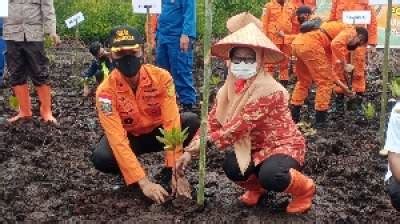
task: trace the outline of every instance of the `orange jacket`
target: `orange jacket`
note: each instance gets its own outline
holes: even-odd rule
[[[303,5],[309,6],[313,11],[316,7],[316,0],[291,0],[292,4],[294,4],[296,7],[297,8]]]
[[[272,0],[272,1],[266,4],[264,8],[264,12],[261,19],[263,24],[263,30],[267,37],[271,39],[275,44],[286,44],[283,37],[279,36],[278,31],[282,31],[286,34],[292,34],[292,24],[296,19],[295,10],[296,12],[296,7],[290,2],[285,2],[284,6],[280,5],[276,0]]]
[[[371,11],[371,22],[367,27],[369,33],[369,37],[368,44],[372,45],[376,45],[377,43],[377,21],[376,12],[374,8],[370,6],[369,5],[368,0],[332,0],[332,6],[330,14],[329,20],[336,20],[341,21],[342,17],[343,11],[360,10],[367,10]]]
[[[330,49],[331,47],[332,57],[332,61],[334,64],[338,60],[345,62],[347,61],[347,57],[349,52],[347,49],[347,45],[350,40],[354,38],[357,34],[355,29],[353,26],[341,23],[342,22],[334,21],[330,21],[332,22],[327,22],[321,25],[321,29],[326,31],[326,32],[329,36],[331,40]],[[335,66],[335,64],[332,65]]]
[[[176,100],[174,84],[171,76],[166,70],[150,65],[143,65],[138,75],[140,75],[138,87],[135,93],[124,79],[118,69],[114,69],[108,77],[98,88],[96,94],[96,106],[98,113],[99,119],[120,169],[127,185],[134,183],[145,177],[145,173],[131,148],[128,138],[128,134],[137,136],[143,134],[149,133],[156,128],[162,126],[165,130],[170,130],[174,127],[180,127],[180,117]],[[166,164],[174,164],[173,158],[166,157]],[[176,152],[176,158],[179,158],[181,152]]]

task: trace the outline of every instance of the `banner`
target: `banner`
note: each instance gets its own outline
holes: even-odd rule
[[[392,31],[390,41],[390,48],[400,48],[400,5],[396,5],[392,7],[392,16],[391,27]],[[387,5],[379,5],[375,6],[371,6],[376,9],[378,28],[378,48],[383,48],[384,44],[385,33],[386,21]],[[331,0],[317,0],[317,7],[316,14],[323,18],[325,20],[329,19],[329,17],[331,6]]]
[[[0,17],[8,17],[8,0],[0,0]]]

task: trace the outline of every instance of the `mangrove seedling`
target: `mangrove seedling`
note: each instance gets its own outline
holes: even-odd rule
[[[173,158],[174,164],[165,164],[169,167],[174,167],[176,170],[176,152],[182,150],[183,144],[185,140],[188,136],[188,128],[185,128],[182,132],[180,128],[172,128],[171,130],[167,130],[160,128],[160,133],[161,131],[162,136],[156,136],[156,139],[160,142],[164,144],[165,154],[166,152],[166,158],[171,157]],[[175,183],[177,183],[177,179],[176,174],[174,171],[173,176]],[[169,162],[167,159],[167,163]]]
[[[396,78],[392,80],[390,88],[392,93],[392,96],[396,98],[399,97],[400,97],[400,78]]]
[[[367,105],[363,105],[362,107],[363,107],[364,116],[365,116],[367,120],[371,120],[375,117],[376,113],[375,106],[370,102],[368,102]]]

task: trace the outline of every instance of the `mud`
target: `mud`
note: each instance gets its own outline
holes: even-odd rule
[[[12,223],[16,222],[103,221],[149,223],[207,223],[340,223],[368,223],[375,221],[390,223],[398,222],[400,215],[392,208],[384,190],[383,179],[386,169],[386,159],[378,156],[380,146],[376,136],[379,124],[377,118],[368,122],[358,122],[349,113],[343,118],[332,115],[329,129],[307,136],[308,148],[304,172],[316,181],[317,190],[312,209],[305,215],[287,215],[284,210],[290,198],[287,194],[269,192],[255,208],[246,208],[236,200],[243,191],[224,176],[221,166],[224,154],[213,149],[208,152],[206,190],[206,203],[204,208],[199,209],[193,201],[170,201],[163,205],[154,205],[144,197],[136,186],[114,189],[117,177],[100,173],[93,168],[90,159],[91,152],[102,134],[94,108],[94,98],[83,98],[79,79],[80,71],[91,59],[86,51],[67,47],[51,51],[51,66],[54,113],[60,123],[59,128],[39,122],[36,94],[32,91],[34,114],[33,120],[12,125],[0,124],[0,223]],[[150,155],[144,155],[140,159],[153,179],[162,168],[162,152]],[[379,82],[374,69],[371,73],[369,90],[364,99],[379,105]],[[3,119],[15,113],[9,108],[7,101],[10,91],[5,88],[0,95],[0,115]],[[188,173],[190,182],[197,188],[197,166],[194,162]],[[217,63],[213,71],[222,74],[222,63]],[[313,112],[311,108],[303,118],[307,120],[312,119]],[[196,75],[200,78],[202,70],[198,70]]]

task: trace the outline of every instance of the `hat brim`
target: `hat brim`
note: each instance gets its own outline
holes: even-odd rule
[[[212,47],[211,53],[215,56],[219,57],[226,60],[229,59],[229,53],[232,48],[237,47],[249,47],[262,50],[263,52],[263,61],[266,63],[272,64],[281,62],[287,57],[254,23],[250,23],[235,32],[229,35],[221,40]]]
[[[130,46],[112,47],[111,49],[111,52],[117,52],[125,50],[133,50],[137,51],[140,50],[140,45],[138,44]]]

